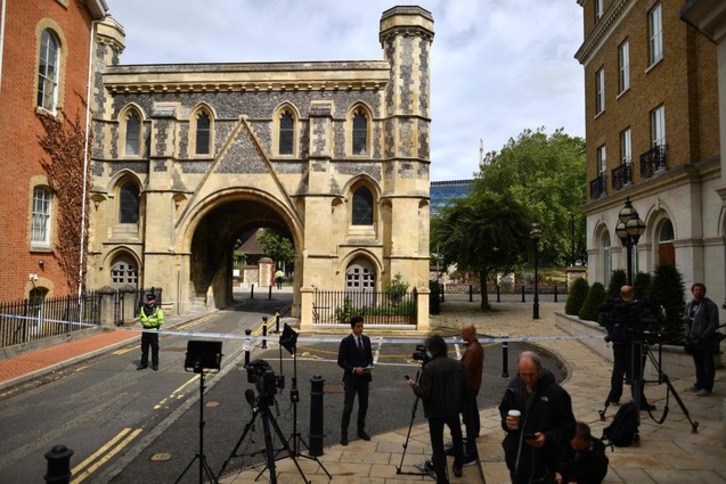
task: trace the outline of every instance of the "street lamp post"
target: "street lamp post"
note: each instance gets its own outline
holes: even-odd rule
[[[533,319],[540,319],[539,312],[538,282],[538,243],[542,233],[539,223],[533,223],[530,232],[530,237],[534,242],[534,292],[533,315]]]
[[[637,245],[639,238],[645,231],[646,226],[643,220],[641,220],[638,213],[633,207],[629,197],[626,198],[625,205],[620,211],[618,215],[619,222],[616,227],[616,235],[620,238],[622,245],[627,249],[627,279],[628,285],[632,285],[632,248]]]

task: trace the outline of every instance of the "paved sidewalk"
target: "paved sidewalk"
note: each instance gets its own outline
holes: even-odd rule
[[[611,463],[605,483],[726,483],[726,451],[721,417],[723,396],[726,392],[726,370],[718,369],[715,393],[707,398],[683,391],[692,381],[673,381],[674,386],[694,420],[700,423],[697,434],[691,434],[691,427],[672,396],[669,403],[670,412],[663,425],[656,425],[643,411],[640,430],[641,446],[606,451]],[[373,436],[370,442],[355,440],[345,447],[336,444],[326,447],[320,460],[333,477],[332,483],[354,483],[395,484],[411,482],[432,482],[432,478],[397,474],[408,427]],[[600,437],[605,423],[599,421],[599,413],[609,388],[611,363],[588,349],[584,344],[574,340],[544,342],[541,346],[565,363],[568,375],[564,385],[571,395],[576,418],[590,424],[594,436]],[[555,327],[554,311],[563,311],[563,304],[540,303],[541,321],[531,320],[531,304],[513,303],[496,303],[497,313],[480,313],[477,303],[446,301],[442,315],[433,318],[432,326],[457,328],[462,322],[472,322],[477,326],[479,334],[498,336],[551,336],[564,334]],[[510,482],[500,445],[503,436],[496,408],[481,409],[482,434],[477,441],[486,480],[489,484]],[[426,421],[421,417],[414,423],[401,472],[418,472],[414,465],[421,462],[431,454]],[[277,462],[278,481],[286,484],[302,482],[299,472],[290,459]],[[313,483],[330,482],[315,460],[297,459],[306,476]],[[657,405],[656,417],[661,414],[665,402],[666,386],[649,386],[645,390],[649,401]],[[238,484],[252,482],[257,476],[259,469],[252,469],[222,478],[223,484]],[[480,483],[477,467],[465,467],[462,479],[449,475],[452,483]],[[259,481],[268,482],[269,476],[265,472]],[[609,416],[615,413],[612,407],[608,411]],[[449,470],[453,461],[449,457]]]
[[[674,380],[673,384],[693,419],[700,423],[697,434],[691,434],[691,426],[671,395],[669,402],[670,413],[663,425],[657,425],[642,412],[641,446],[607,450],[611,465],[605,483],[726,483],[726,431],[721,420],[726,392],[726,369],[717,369],[715,393],[707,397],[698,397],[684,390],[692,381]],[[389,484],[412,482],[433,482],[429,477],[397,474],[408,427],[373,436],[371,442],[353,440],[346,448],[336,444],[327,446],[320,460],[334,477],[331,482]],[[544,341],[540,346],[564,362],[568,376],[563,386],[572,394],[575,417],[591,425],[594,435],[599,437],[605,424],[600,422],[598,413],[608,390],[611,364],[577,340]],[[432,318],[432,326],[456,330],[462,322],[474,322],[479,333],[496,336],[543,336],[564,335],[555,326],[554,312],[564,309],[562,304],[540,303],[541,320],[531,320],[531,305],[513,302],[495,304],[496,313],[480,313],[477,303],[450,301],[445,302],[443,314]],[[0,360],[0,390],[129,343],[138,337],[138,332],[106,330],[94,335]],[[506,483],[508,478],[500,443],[503,436],[496,407],[481,409],[482,431],[478,444],[487,483]],[[401,472],[418,472],[414,466],[431,454],[426,421],[420,416],[413,427]],[[277,462],[278,481],[282,483],[303,482],[290,458]],[[297,459],[307,478],[315,483],[330,482],[315,460]],[[658,406],[656,416],[660,416],[665,403],[666,387],[650,385],[645,389],[648,400]],[[260,470],[254,469],[225,476],[220,482],[227,484],[251,483]],[[477,467],[466,467],[462,478],[451,478],[452,483],[480,483]],[[187,316],[167,318],[167,329],[191,318]],[[268,476],[265,472],[259,481],[266,482]],[[615,413],[611,406],[609,416]]]

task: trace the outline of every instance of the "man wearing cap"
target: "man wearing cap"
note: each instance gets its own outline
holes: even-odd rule
[[[144,329],[141,340],[141,348],[142,354],[140,363],[136,370],[146,369],[148,366],[148,350],[150,345],[152,352],[152,370],[158,370],[159,358],[158,329],[164,322],[164,318],[162,310],[156,307],[156,296],[153,294],[147,294],[146,299],[146,305],[141,309],[140,316],[140,321]]]

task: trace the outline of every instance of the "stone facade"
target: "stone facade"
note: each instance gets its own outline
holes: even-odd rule
[[[627,267],[627,254],[615,232],[619,212],[628,196],[647,228],[633,252],[633,272],[652,272],[660,262],[674,262],[683,276],[687,287],[696,282],[704,282],[714,298],[722,298],[726,289],[724,204],[718,190],[723,184],[720,158],[716,46],[679,18],[679,11],[685,2],[669,1],[604,0],[603,15],[597,19],[594,0],[577,0],[583,8],[585,37],[576,57],[584,65],[585,75],[588,200],[585,206],[587,217],[588,276],[591,283],[598,281],[607,284],[611,270]],[[653,55],[653,37],[660,30],[660,55]],[[623,58],[627,58],[628,85],[622,85]],[[664,124],[655,118],[659,107],[664,111]],[[654,28],[651,21],[654,13],[659,13],[660,23]],[[622,137],[629,128],[630,151]],[[604,72],[604,82],[598,82],[598,72]],[[598,91],[604,105],[598,110]],[[627,44],[628,55],[624,56],[621,49]]]
[[[344,290],[358,268],[370,276],[376,290],[381,290],[399,272],[412,287],[428,287],[429,252],[430,50],[433,37],[433,20],[429,12],[418,7],[395,7],[384,12],[379,27],[384,59],[368,61],[124,66],[117,63],[123,48],[123,29],[109,21],[104,24],[105,39],[98,50],[93,99],[97,114],[94,125],[93,178],[88,287],[108,285],[121,266],[138,272],[138,285],[163,287],[166,309],[182,313],[196,303],[220,307],[232,301],[232,244],[241,234],[255,227],[271,227],[289,235],[295,246],[294,301],[293,316],[300,316],[300,289]]]

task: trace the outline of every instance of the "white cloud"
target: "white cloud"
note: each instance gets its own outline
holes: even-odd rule
[[[523,130],[546,126],[549,133],[562,126],[571,135],[584,136],[584,114],[583,69],[573,57],[582,42],[582,8],[573,0],[421,0],[417,4],[433,12],[435,34],[432,53],[432,107],[431,180],[465,179],[478,170],[479,140],[483,138],[485,151],[497,150]],[[347,60],[383,59],[378,36],[381,13],[397,3],[379,0],[107,0],[111,14],[125,27],[126,49],[121,59],[124,64],[226,62]]]

